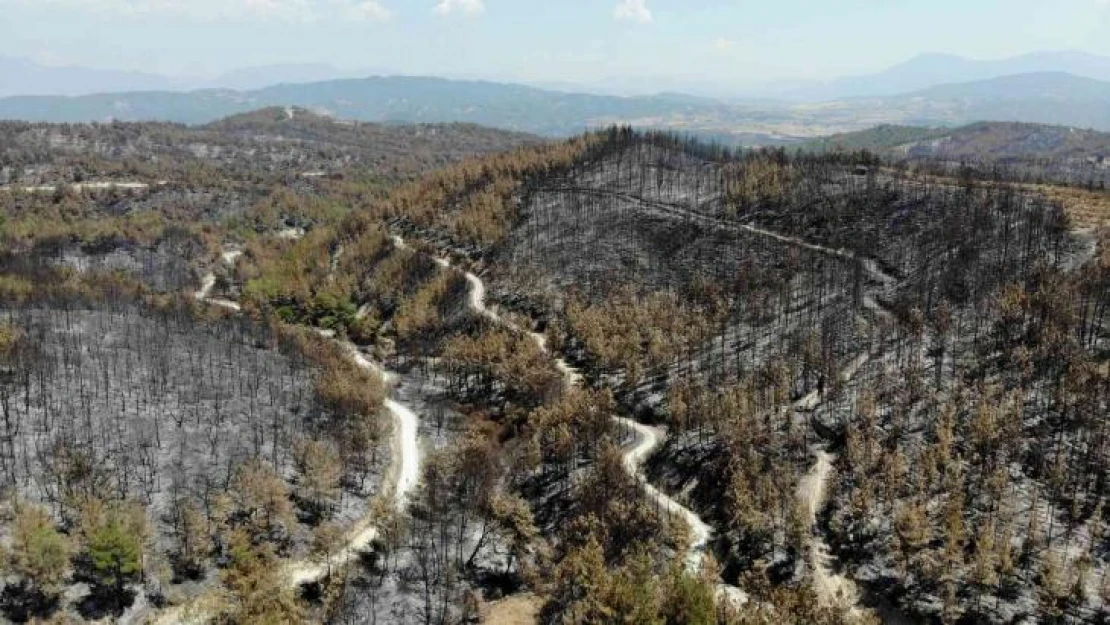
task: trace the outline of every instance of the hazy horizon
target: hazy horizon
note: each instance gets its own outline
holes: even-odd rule
[[[283,65],[328,65],[344,73],[363,72],[506,80],[536,84],[611,85],[616,76],[626,83],[655,83],[665,91],[673,81],[736,88],[779,82],[821,80],[876,72],[924,54],[948,54],[987,60],[1047,50],[1069,50],[1110,57],[1110,38],[1098,36],[1110,30],[1110,0],[1063,0],[1051,4],[1038,0],[909,1],[893,6],[874,0],[850,0],[834,5],[803,0],[788,0],[763,6],[730,0],[570,0],[563,2],[485,0],[0,0],[6,18],[0,28],[0,56],[27,58],[44,65],[136,71],[186,79],[201,79],[249,68]]]

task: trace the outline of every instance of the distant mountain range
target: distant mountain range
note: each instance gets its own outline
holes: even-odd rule
[[[589,127],[625,120],[666,120],[686,114],[724,117],[735,107],[697,98],[672,95],[632,98],[564,93],[511,84],[412,77],[374,77],[299,84],[282,84],[249,91],[209,90],[184,92],[158,91],[102,94],[73,97],[45,96],[19,96],[0,99],[0,118],[56,122],[161,120],[197,124],[268,106],[298,106],[342,118],[381,122],[465,122],[548,135],[563,135],[581,132]]]
[[[27,59],[0,56],[0,97],[28,95],[50,95],[77,96],[94,94],[145,91],[185,91],[201,89],[220,89],[245,90],[286,83],[305,83],[365,76],[382,72],[381,69],[344,70],[325,64],[281,64],[238,69],[213,77],[177,77],[141,72],[86,68],[77,66],[47,66]]]
[[[208,89],[186,92],[159,90],[77,96],[17,96],[0,99],[0,119],[61,122],[159,120],[197,124],[269,106],[297,106],[340,118],[379,122],[464,122],[549,136],[563,136],[616,122],[686,132],[728,143],[761,144],[789,143],[813,137],[889,124],[928,126],[954,126],[985,120],[1045,123],[1110,131],[1110,82],[1061,72],[1038,72],[935,86],[898,95],[834,100],[818,103],[757,101],[734,103],[677,93],[632,97],[607,96],[547,90],[514,84],[415,77],[377,77],[277,85],[248,90]]]
[[[1023,74],[970,82],[937,86],[903,95],[877,99],[872,107],[881,110],[892,108],[900,112],[906,122],[929,125],[947,125],[977,121],[1014,121],[1110,130],[1110,82],[1075,76],[1067,73],[1052,72]],[[868,105],[858,102],[865,111]]]
[[[783,89],[769,88],[770,94],[790,99],[816,101],[850,98],[893,96],[910,92],[926,90],[939,85],[989,80],[995,78],[1024,74],[1063,73],[1110,82],[1110,58],[1077,51],[1048,51],[1031,53],[1009,58],[994,60],[980,60],[945,54],[925,54],[877,73],[839,78],[826,83],[802,85]]]
[[[82,95],[91,93],[111,91],[167,90],[186,87],[174,79],[149,73],[94,69],[71,66],[60,67],[40,65],[26,59],[0,56],[0,97],[19,95]]]
[[[824,101],[851,98],[892,96],[946,84],[969,82],[1027,73],[1061,72],[1110,82],[1110,58],[1072,50],[1034,52],[1004,59],[982,60],[947,54],[924,54],[874,74],[842,77],[827,81],[774,81],[759,85],[738,85],[680,76],[651,76],[617,75],[598,82],[580,83],[538,80],[532,86],[562,92],[625,96],[647,96],[662,92],[684,93],[733,102],[772,99],[795,101]],[[277,84],[307,83],[398,73],[385,68],[342,69],[322,63],[278,64],[237,69],[215,77],[179,76],[74,67],[54,67],[19,58],[0,57],[0,97],[20,95],[79,95],[160,90],[184,91],[202,89],[254,90]]]

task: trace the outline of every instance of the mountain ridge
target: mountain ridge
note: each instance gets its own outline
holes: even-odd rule
[[[1059,72],[1041,72],[944,85],[891,97],[843,99],[822,104],[726,103],[709,98],[670,92],[649,96],[614,96],[550,91],[520,84],[410,76],[373,77],[300,84],[281,84],[253,90],[206,89],[186,92],[154,91],[73,96],[20,96],[0,99],[0,118],[47,122],[140,121],[158,120],[199,125],[232,115],[270,106],[298,106],[334,117],[369,122],[470,123],[548,136],[569,136],[591,128],[622,124],[684,132],[728,143],[766,144],[890,124],[925,126],[956,126],[983,120],[1034,122],[1110,130],[1110,83]]]
[[[782,91],[780,95],[793,99],[813,101],[857,97],[885,97],[923,90],[939,85],[971,82],[1021,74],[1059,72],[1105,81],[1110,80],[1110,58],[1072,50],[1034,52],[1001,59],[975,59],[947,53],[930,53],[922,54],[875,73],[841,77],[825,83],[806,85]]]
[[[1076,50],[1043,50],[997,59],[979,59],[938,52],[921,54],[872,73],[842,76],[823,81],[791,79],[775,79],[755,84],[727,84],[702,78],[694,80],[687,76],[612,76],[602,80],[583,82],[499,77],[486,79],[496,82],[520,82],[546,90],[620,96],[651,96],[665,91],[734,102],[774,99],[817,101],[859,97],[887,97],[943,84],[981,80],[1016,74],[1057,71],[1100,80],[1110,80],[1110,58]],[[159,90],[184,91],[215,88],[220,89],[251,90],[279,84],[300,84],[339,79],[403,74],[395,68],[376,67],[340,68],[325,62],[304,61],[267,64],[230,69],[217,75],[170,75],[103,68],[46,65],[26,58],[0,56],[0,97],[23,95],[91,95],[96,93]]]

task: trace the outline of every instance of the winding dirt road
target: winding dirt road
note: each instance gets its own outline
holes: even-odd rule
[[[575,186],[565,186],[554,189],[560,191],[615,198],[638,204],[665,214],[705,226],[727,231],[742,231],[775,240],[785,244],[854,262],[860,261],[869,277],[886,287],[898,282],[897,278],[884,271],[874,259],[859,256],[848,249],[830,247],[735,220],[705,213],[692,209],[687,205],[648,199],[631,194],[618,191]]]
[[[834,571],[828,545],[817,531],[817,516],[825,503],[828,481],[831,477],[836,457],[822,448],[815,453],[815,463],[799,482],[795,496],[806,515],[807,523],[812,530],[809,536],[809,556],[813,579],[813,589],[821,605],[846,609],[854,616],[862,616],[863,610],[859,605],[860,593],[854,581]],[[842,382],[849,382],[870,359],[870,353],[864,352],[858,356],[838,374]],[[824,398],[818,390],[814,390],[793,404],[793,411],[810,411],[816,408]]]
[[[665,432],[627,418],[613,417],[617,422],[633,434],[635,441],[623,457],[625,469],[642,485],[649,497],[667,511],[684,519],[691,528],[691,546],[686,558],[688,570],[699,570],[713,530],[701,518],[651,485],[643,472],[643,465],[665,439]],[[825,246],[751,225],[727,220],[691,210],[687,207],[660,202],[646,202],[654,208],[710,226],[743,231],[850,262],[859,262],[871,282],[885,289],[897,284],[898,279],[885,271],[874,259],[858,256],[850,250]],[[860,592],[852,580],[833,571],[828,546],[817,533],[811,536],[810,558],[814,589],[823,605],[844,607],[857,615],[862,613],[859,603]],[[832,472],[834,456],[823,450],[817,453],[815,464],[798,485],[797,496],[806,511],[811,528],[816,525],[816,517],[825,502],[827,484]],[[468,271],[465,276],[470,286],[468,305],[476,314],[532,337],[543,352],[550,354],[544,335],[528,332],[502,317],[485,304],[486,288],[482,280]],[[884,322],[891,322],[892,316],[871,293],[864,293],[862,300],[863,307]],[[840,374],[841,380],[850,381],[870,358],[870,354],[865,352],[853,360]],[[813,410],[824,399],[817,389],[794,403],[794,410]],[[561,359],[556,364],[569,387],[580,383],[581,375]],[[746,602],[746,596],[735,587],[723,586],[717,592],[726,594],[737,603]],[[591,192],[623,196],[615,191],[586,190]],[[449,261],[437,257],[436,262],[445,267],[450,267]],[[393,237],[399,247],[406,246],[401,237]],[[629,200],[644,203],[643,198],[627,196]]]
[[[634,443],[626,449],[622,459],[625,470],[639,483],[651,500],[668,513],[684,520],[688,525],[691,532],[689,549],[686,555],[686,569],[692,573],[700,573],[712,530],[699,516],[650,484],[643,470],[644,463],[665,439],[665,432],[658,428],[648,426],[631,419],[614,416],[613,421],[633,434]],[[467,300],[468,306],[474,313],[506,327],[515,332],[529,336],[544,354],[555,357],[556,368],[562,373],[566,387],[570,388],[579,385],[583,379],[581,374],[560,357],[554,356],[548,347],[546,337],[542,334],[528,331],[502,316],[486,304],[486,288],[484,282],[472,272],[465,272],[465,277],[470,286]],[[748,597],[739,588],[720,583],[717,594],[735,604],[744,604]],[[405,243],[396,236],[394,241],[403,247]],[[449,262],[444,261],[441,265],[449,267]]]
[[[194,293],[194,298],[199,301],[227,309],[236,312],[241,312],[241,306],[237,303],[226,299],[212,298],[211,294],[216,284],[217,280],[214,271],[209,271],[202,279],[200,289]],[[229,266],[234,266],[239,257],[244,253],[240,250],[232,249],[221,252],[221,258],[224,263]]]
[[[628,418],[613,417],[617,423],[633,433],[635,442],[625,453],[623,460],[626,471],[638,481],[651,500],[669,514],[680,517],[687,523],[691,531],[689,550],[686,557],[687,570],[693,574],[701,571],[705,551],[712,533],[711,527],[690,510],[684,507],[656,488],[648,481],[643,470],[644,464],[662,443],[666,435],[661,429],[649,426]]]
[[[419,418],[410,408],[388,397],[383,404],[394,420],[393,437],[391,442],[393,462],[385,486],[390,489],[395,509],[402,512],[406,509],[409,497],[419,482],[421,457],[418,434]],[[291,585],[296,586],[316,582],[327,576],[329,572],[353,562],[369,547],[380,533],[370,510],[349,530],[341,550],[327,562],[310,559],[289,562],[285,568]],[[162,611],[152,621],[158,625],[199,624],[206,623],[219,609],[220,602],[215,593],[206,593],[185,604]],[[387,389],[397,384],[398,376],[368,358],[352,343],[345,341],[339,343],[356,365],[381,377]],[[196,300],[238,312],[242,309],[238,303],[210,297],[216,281],[215,273],[209,272],[202,280],[201,289],[194,294]],[[220,255],[224,263],[232,266],[243,252],[229,249]],[[333,334],[320,330],[321,335],[335,340]]]
[[[85,182],[83,183],[69,183],[58,185],[13,186],[7,185],[0,187],[0,191],[9,192],[16,190],[25,193],[55,193],[59,188],[70,189],[76,192],[104,190],[115,190],[140,191],[149,189],[151,185],[147,183],[137,182]],[[160,181],[160,185],[165,184]]]
[[[410,408],[388,397],[383,404],[393,419],[393,437],[391,443],[393,461],[385,487],[390,491],[396,511],[402,512],[406,509],[409,496],[419,482],[421,458],[418,436],[419,418]],[[362,552],[366,551],[380,533],[369,511],[348,532],[342,548],[330,561],[302,560],[289,563],[287,573],[292,583],[296,586],[317,582],[326,577],[332,570],[343,567],[356,560]],[[341,344],[350,359],[363,369],[379,376],[388,389],[397,383],[398,377],[368,358],[352,343],[343,340]],[[333,338],[328,332],[320,331],[321,335]]]
[[[622,417],[613,417],[615,422],[632,434],[634,441],[622,457],[625,470],[641,484],[649,498],[669,513],[683,519],[690,526],[691,542],[685,559],[688,570],[700,571],[713,529],[693,512],[650,484],[643,470],[644,464],[665,440],[665,431]],[[388,398],[385,406],[394,419],[394,463],[390,470],[391,493],[397,510],[404,510],[409,496],[419,481],[420,463],[417,415],[400,403]],[[648,202],[655,208],[712,226],[744,231],[788,244],[861,264],[869,279],[885,288],[897,283],[897,279],[883,270],[875,260],[857,256],[849,250],[831,248],[750,225],[730,221],[703,214],[678,205]],[[859,592],[852,580],[832,572],[828,547],[818,536],[813,536],[810,552],[814,588],[823,604],[843,606],[858,614]],[[530,331],[505,318],[486,304],[486,285],[472,272],[464,272],[469,288],[466,305],[476,314],[531,338],[543,352],[554,357],[567,388],[582,383],[582,375],[562,359],[551,353],[544,335]],[[797,496],[812,527],[825,502],[827,483],[833,469],[834,456],[823,450],[817,453],[815,464],[798,485]],[[366,517],[352,528],[343,550],[329,564],[338,567],[350,562],[379,535],[372,518]],[[329,572],[328,563],[299,561],[287,565],[291,583],[302,584],[319,580]],[[358,366],[381,375],[387,387],[396,383],[397,377],[362,354],[353,344],[343,342],[343,347]],[[237,312],[242,310],[238,303],[210,297],[217,281],[213,272],[203,277],[196,299]],[[211,611],[202,609],[191,618],[182,618],[188,613],[185,606],[164,612],[158,623],[204,622]],[[736,603],[744,603],[748,598],[738,588],[721,584],[717,593]],[[794,404],[796,410],[812,410],[824,399],[816,390]],[[863,307],[885,319],[890,316],[870,293],[863,296]],[[840,376],[850,380],[868,360],[868,354],[863,354],[847,366]],[[305,235],[302,229],[290,228],[278,234],[280,238],[295,239]],[[222,256],[225,263],[232,265],[242,252],[228,251]],[[446,270],[452,267],[449,259],[437,256],[434,261]],[[391,238],[398,248],[407,248],[403,238],[396,236]],[[210,603],[210,597],[199,597],[192,607]]]
[[[851,579],[836,573],[832,569],[828,545],[823,540],[811,538],[809,555],[813,576],[813,588],[822,605],[849,609],[852,614],[860,615],[862,610],[858,607],[860,596],[857,586]],[[817,515],[825,503],[826,487],[832,472],[834,456],[823,450],[816,452],[816,461],[808,473],[800,480],[797,491],[798,498],[810,527],[815,527],[817,523]]]
[[[661,428],[652,427],[624,417],[612,416],[613,421],[633,435],[634,443],[625,450],[622,460],[625,471],[640,484],[649,498],[667,513],[682,519],[690,529],[690,542],[685,558],[686,570],[692,574],[700,574],[712,532],[712,528],[695,513],[652,485],[643,470],[644,464],[665,440],[666,434]],[[566,388],[572,388],[582,383],[583,376],[562,358],[553,355],[543,334],[527,331],[502,317],[485,303],[486,289],[482,280],[472,273],[466,272],[466,278],[471,287],[468,297],[468,304],[473,312],[530,337],[543,353],[554,357],[556,368],[562,373]],[[750,598],[738,587],[720,582],[716,588],[717,598],[735,607],[743,606]]]
[[[815,463],[797,485],[796,497],[806,515],[806,522],[812,530],[809,536],[809,555],[813,589],[821,605],[848,610],[849,614],[857,618],[863,616],[866,610],[860,606],[861,593],[853,580],[833,570],[829,546],[817,530],[817,515],[826,503],[828,482],[833,472],[833,463],[837,457],[824,449],[815,452]],[[839,378],[844,383],[851,381],[872,356],[865,350],[840,371]],[[817,389],[792,404],[795,411],[813,411],[824,398]],[[891,316],[886,310],[881,308],[876,313],[887,321]]]

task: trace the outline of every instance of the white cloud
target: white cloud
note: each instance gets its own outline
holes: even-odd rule
[[[646,0],[621,0],[614,10],[614,18],[618,20],[627,21],[632,21],[642,23],[650,23],[653,19],[652,13],[646,5]]]
[[[313,22],[328,19],[342,19],[366,21],[384,21],[392,15],[379,0],[0,0],[0,7],[11,4],[71,11],[79,11],[113,17],[131,18],[166,17],[206,22],[258,20],[297,23]]]
[[[713,41],[713,46],[718,50],[723,51],[727,51],[732,49],[736,46],[738,42],[736,40],[730,39],[724,37],[720,37]]]
[[[374,22],[385,21],[389,20],[392,16],[391,11],[375,0],[365,0],[346,7],[345,13],[348,19]]]
[[[440,16],[446,16],[456,12],[462,13],[468,15],[478,15],[485,11],[484,0],[440,0],[434,9],[435,13]]]

